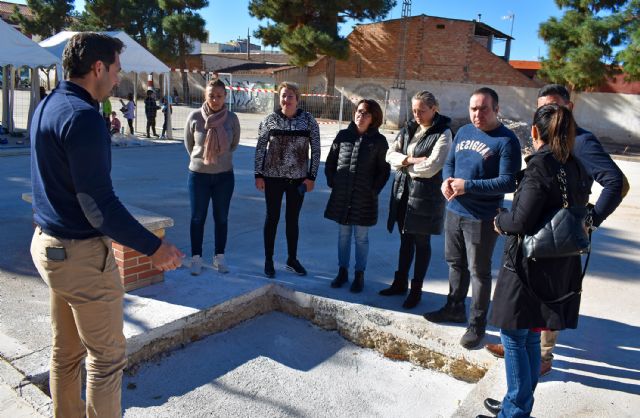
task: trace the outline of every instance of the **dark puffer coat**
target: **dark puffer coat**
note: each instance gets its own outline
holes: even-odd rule
[[[325,173],[328,185],[332,190],[323,216],[344,225],[374,226],[377,222],[378,214],[378,195],[384,187],[390,175],[390,166],[385,160],[388,144],[386,138],[376,129],[370,129],[361,137],[358,133],[356,125],[352,122],[347,129],[341,130],[337,135],[332,145],[325,164]]]
[[[580,291],[582,282],[581,256],[544,259],[528,259],[524,257],[519,242],[518,235],[535,233],[544,222],[562,206],[562,198],[558,180],[556,176],[561,165],[555,158],[546,145],[527,159],[527,168],[519,173],[520,180],[514,198],[511,211],[498,214],[495,221],[499,228],[508,235],[503,255],[503,264],[500,270],[493,299],[493,305],[489,322],[496,327],[507,329],[547,328],[554,330],[577,327],[579,313],[580,295],[563,304],[549,306],[533,295],[524,284],[528,278],[531,287],[538,296],[545,300],[554,300],[563,296],[572,291]],[[589,177],[582,166],[572,156],[564,165],[567,176],[568,201],[570,206],[583,206],[587,204],[590,188]]]
[[[387,228],[391,233],[396,222],[403,226],[403,233],[420,234],[432,234],[437,235],[442,233],[444,221],[444,213],[446,200],[440,190],[442,182],[442,171],[429,178],[411,178],[406,168],[396,171],[391,196]],[[429,157],[442,133],[450,129],[451,118],[436,113],[432,125],[422,137],[416,145],[413,152],[413,157]],[[419,125],[412,119],[398,134],[402,149],[405,156],[411,139],[417,130]],[[404,221],[398,219],[399,214],[404,212],[399,210],[401,204],[406,204],[406,212]]]

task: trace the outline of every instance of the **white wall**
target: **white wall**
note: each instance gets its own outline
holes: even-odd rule
[[[575,95],[574,100],[575,105],[574,114],[579,125],[593,132],[600,138],[623,145],[634,144],[640,144],[640,95],[609,93],[580,93]]]
[[[579,125],[595,133],[599,138],[622,145],[632,144],[640,144],[640,95],[607,93],[579,93],[574,96],[574,115]],[[471,93],[482,85],[444,82],[435,82],[408,80],[406,84],[408,101],[419,90],[430,90],[440,101],[440,111],[458,123],[468,121],[468,100]],[[500,100],[500,115],[508,119],[530,123],[536,107],[537,88],[486,85],[498,93]],[[373,98],[383,105],[387,92],[393,84],[393,79],[355,78],[336,78],[336,88],[345,90],[347,97],[353,100],[364,98]],[[309,81],[311,86],[317,85],[319,88],[324,82],[324,77],[312,77]],[[387,106],[395,106],[391,101]]]

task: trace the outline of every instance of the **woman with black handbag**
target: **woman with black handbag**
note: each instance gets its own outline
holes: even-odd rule
[[[534,116],[532,131],[534,152],[526,158],[527,166],[519,175],[519,179],[511,210],[498,213],[494,222],[496,231],[507,236],[503,258],[503,265],[499,273],[489,323],[500,328],[501,339],[505,349],[505,363],[507,379],[507,393],[501,402],[490,399],[485,399],[485,407],[501,417],[530,416],[533,406],[533,394],[538,381],[540,366],[540,330],[545,328],[555,330],[577,327],[579,312],[582,268],[580,255],[546,258],[526,258],[522,248],[522,236],[534,234],[561,208],[569,206],[586,206],[588,199],[589,189],[588,176],[583,168],[571,154],[575,138],[576,125],[570,109],[553,104],[539,107]]]

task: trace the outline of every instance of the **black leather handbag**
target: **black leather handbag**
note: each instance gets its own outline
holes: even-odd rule
[[[522,248],[524,256],[531,259],[565,257],[589,253],[591,245],[590,235],[585,227],[590,216],[587,207],[576,206],[570,207],[568,203],[566,171],[561,167],[557,176],[559,181],[563,202],[563,206],[551,218],[546,220],[540,229],[534,235],[524,235],[522,239]]]

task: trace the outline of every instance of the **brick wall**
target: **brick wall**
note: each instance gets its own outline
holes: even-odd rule
[[[164,276],[162,272],[154,268],[149,257],[119,243],[113,241],[112,246],[114,255],[122,281],[126,291],[137,289],[151,284],[160,282],[164,280]],[[165,233],[164,228],[153,232],[160,238],[164,237]]]
[[[474,22],[420,15],[410,18],[407,36],[407,48],[405,52],[405,79],[410,80],[439,81],[447,82],[537,87],[535,83],[520,73],[499,57],[489,51],[474,40]],[[350,58],[345,61],[336,61],[336,78],[378,78],[395,79],[398,65],[397,58],[402,49],[401,43],[404,29],[402,18],[383,22],[357,26],[348,37],[350,44]],[[323,58],[309,68],[308,76],[324,75],[326,62]]]
[[[488,52],[483,46],[476,42],[472,42],[469,66],[469,81],[478,84],[507,85],[511,86],[532,87],[540,87],[536,81],[530,79],[520,72],[516,70],[504,60],[497,56]]]

